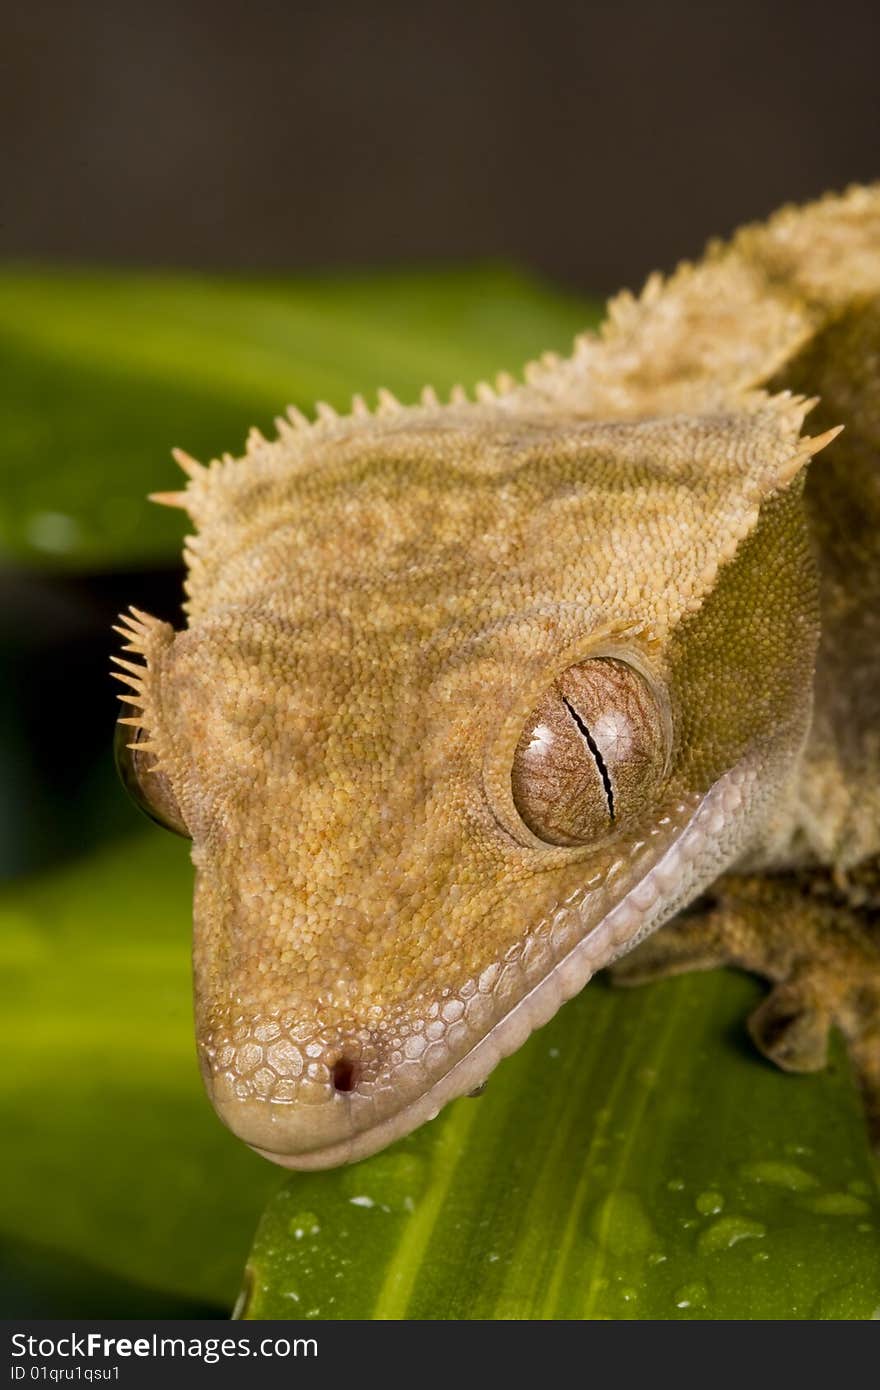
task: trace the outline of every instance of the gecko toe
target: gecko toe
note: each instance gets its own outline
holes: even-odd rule
[[[830,1033],[832,1020],[830,1012],[797,983],[787,983],[776,987],[749,1017],[747,1026],[750,1036],[760,1052],[781,1069],[793,1072],[811,1072],[821,1070],[827,1064]]]

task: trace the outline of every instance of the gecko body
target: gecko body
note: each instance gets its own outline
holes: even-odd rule
[[[272,442],[253,432],[244,457],[200,465],[180,454],[188,486],[158,499],[187,509],[197,533],[187,541],[187,626],[182,632],[134,610],[121,621],[130,654],[120,662],[131,710],[122,725],[128,776],[156,816],[193,839],[196,1029],[205,1084],[221,1119],[259,1152],[290,1167],[323,1167],[369,1155],[470,1090],[600,969],[615,963],[622,982],[730,960],[775,982],[749,1026],[761,1049],[791,1070],[821,1066],[831,1025],[844,1029],[875,1125],[880,1115],[880,879],[880,189],[860,187],[745,229],[694,264],[612,301],[601,333],[581,337],[567,360],[548,355],[514,378],[406,407],[380,392],[378,408],[282,417]]]

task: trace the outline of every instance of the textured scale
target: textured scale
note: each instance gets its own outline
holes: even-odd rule
[[[187,488],[155,498],[191,515],[184,632],[136,612],[123,621],[127,646],[143,664],[120,662],[128,703],[193,838],[197,1033],[206,1085],[222,1118],[258,1150],[291,1166],[322,1166],[371,1153],[474,1087],[569,996],[735,868],[740,875],[773,872],[798,901],[817,875],[840,875],[875,862],[880,843],[877,651],[880,400],[880,191],[856,188],[710,247],[703,261],[613,300],[602,332],[580,338],[568,360],[550,354],[511,377],[405,407],[383,390],[372,413],[358,397],[346,417],[319,403],[314,422],[291,409],[271,442],[253,430],[244,456],[201,465],[177,451]],[[518,816],[510,768],[530,714],[567,668],[609,657],[644,680],[659,704],[649,737],[669,736],[648,801],[585,844],[544,844]],[[880,993],[847,1028],[866,1076],[880,1036]],[[853,988],[874,989],[876,947],[869,922]],[[752,951],[747,966],[776,976]],[[818,434],[801,432],[815,406]]]

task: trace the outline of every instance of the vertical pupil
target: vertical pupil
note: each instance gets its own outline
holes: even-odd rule
[[[613,821],[615,816],[614,797],[613,787],[608,769],[599,749],[587,725],[567,698],[563,696],[563,702],[569,714],[585,741],[599,771],[602,781],[609,813],[609,818]]]

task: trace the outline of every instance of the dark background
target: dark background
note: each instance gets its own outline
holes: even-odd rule
[[[7,10],[0,45],[0,256],[124,263],[291,269],[490,257],[510,258],[593,292],[609,292],[699,251],[704,240],[791,201],[880,175],[880,20],[871,0],[698,3],[622,0],[615,4],[525,0],[458,5],[401,3],[158,0],[144,5],[117,0],[34,0]]]

